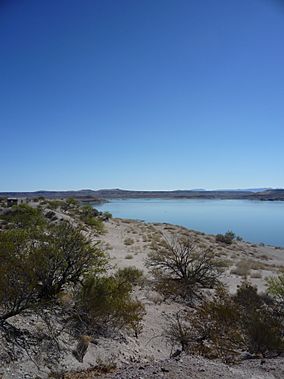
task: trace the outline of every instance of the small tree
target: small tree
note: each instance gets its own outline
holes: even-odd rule
[[[178,296],[191,301],[194,297],[200,297],[200,291],[204,288],[212,288],[219,283],[219,268],[214,255],[211,249],[201,250],[198,247],[192,240],[179,237],[171,240],[164,239],[161,245],[158,245],[154,251],[149,254],[147,262],[147,266],[151,269],[156,281],[156,288],[165,295]]]
[[[39,263],[35,271],[40,287],[40,297],[49,298],[57,294],[67,285],[75,285],[79,282],[80,278],[88,272],[102,272],[105,268],[107,260],[103,252],[98,248],[98,244],[92,245],[83,235],[80,229],[76,229],[69,223],[65,221],[57,225],[49,227],[47,234],[42,237],[34,251],[34,260]]]

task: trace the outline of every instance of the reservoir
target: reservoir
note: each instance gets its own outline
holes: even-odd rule
[[[103,204],[93,206],[101,211],[108,211],[112,213],[113,217],[141,220],[148,222],[154,222],[175,224],[199,231],[212,234],[222,233],[231,230],[246,241],[257,243],[263,243],[278,246],[284,246],[284,201],[278,201],[225,200],[174,199],[115,199]]]

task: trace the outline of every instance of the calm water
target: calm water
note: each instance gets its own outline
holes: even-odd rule
[[[116,217],[143,220],[147,222],[162,222],[176,224],[207,233],[223,233],[229,230],[233,231],[245,240],[253,242],[264,243],[279,246],[284,246],[284,202],[269,202],[237,200],[188,200],[132,199],[125,200],[115,200],[95,207],[102,211],[109,211]]]

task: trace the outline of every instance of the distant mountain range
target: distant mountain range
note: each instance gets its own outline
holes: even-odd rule
[[[253,189],[219,190],[206,190],[202,189],[188,190],[160,191],[138,191],[115,189],[107,189],[95,190],[87,189],[75,191],[48,191],[42,190],[34,192],[0,192],[0,197],[27,197],[32,198],[36,197],[57,198],[64,198],[73,197],[83,201],[98,201],[96,202],[103,201],[110,199],[150,198],[173,199],[247,199],[252,200],[275,201],[279,200],[284,201],[284,189],[257,188]]]

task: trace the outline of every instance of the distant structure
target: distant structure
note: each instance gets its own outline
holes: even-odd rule
[[[23,204],[27,203],[27,199],[25,198],[7,198],[7,207],[11,207],[15,205]]]

